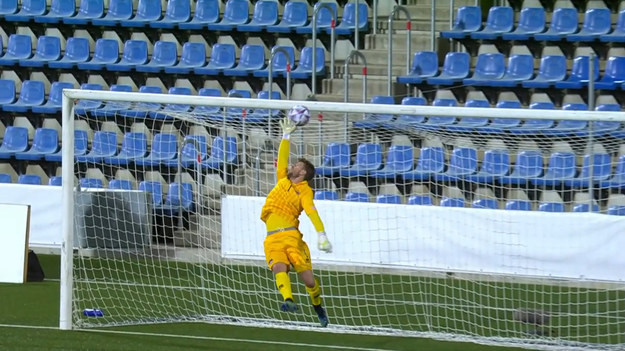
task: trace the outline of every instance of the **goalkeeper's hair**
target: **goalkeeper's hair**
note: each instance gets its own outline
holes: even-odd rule
[[[314,177],[316,172],[314,165],[308,160],[304,158],[301,158],[297,161],[302,163],[306,172],[306,176],[304,178],[307,182],[311,181]]]

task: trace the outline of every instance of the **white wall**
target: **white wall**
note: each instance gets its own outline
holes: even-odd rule
[[[4,204],[0,204],[0,223],[2,223],[2,230],[0,230],[0,268],[0,282],[9,283],[24,283],[26,276],[26,266],[28,233],[29,207],[24,205]]]

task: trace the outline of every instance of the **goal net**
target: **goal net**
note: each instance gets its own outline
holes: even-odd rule
[[[330,255],[317,250],[315,231],[307,218],[301,218],[301,230],[310,247],[314,268],[321,282],[323,297],[330,319],[329,331],[417,336],[539,348],[620,349],[625,346],[624,238],[625,212],[625,161],[621,112],[579,111],[572,107],[546,110],[539,103],[523,109],[516,101],[497,107],[467,102],[465,107],[427,106],[421,97],[407,98],[392,105],[278,100],[65,90],[63,113],[63,143],[64,229],[61,329],[186,321],[320,330],[302,282],[291,272],[295,298],[301,307],[298,313],[280,312],[281,297],[264,260],[263,243],[267,231],[259,218],[264,199],[275,183],[275,162],[281,135],[277,121],[296,103],[310,107],[311,123],[298,129],[291,138],[291,159],[306,157],[318,167],[313,183],[316,205],[335,250]]]

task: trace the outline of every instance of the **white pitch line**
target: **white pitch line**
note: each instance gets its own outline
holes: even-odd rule
[[[310,344],[302,343],[296,343],[280,341],[271,341],[247,339],[228,338],[220,337],[202,336],[186,335],[164,334],[127,331],[89,329],[85,329],[83,330],[76,330],[82,332],[113,334],[119,334],[143,336],[161,337],[165,337],[185,339],[221,341],[260,344],[267,344],[306,347],[324,349],[347,350],[378,351],[397,351],[395,350],[388,349],[368,348],[333,345]],[[22,325],[0,324],[0,328],[40,329],[51,330],[59,330],[59,327]]]

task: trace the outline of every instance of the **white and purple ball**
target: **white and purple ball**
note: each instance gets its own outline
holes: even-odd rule
[[[310,118],[310,112],[308,108],[302,105],[297,105],[293,107],[292,107],[288,114],[288,118],[292,121],[298,126],[303,126],[307,124],[309,122]]]

